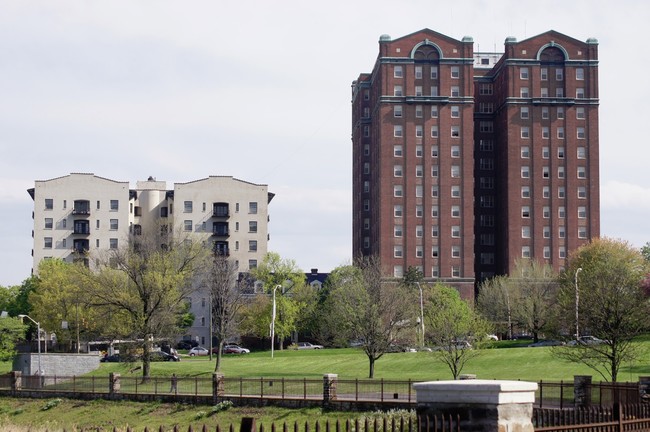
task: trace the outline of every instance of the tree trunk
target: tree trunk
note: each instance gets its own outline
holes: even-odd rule
[[[370,379],[374,378],[374,369],[375,359],[373,356],[369,356],[369,377]]]
[[[222,358],[223,351],[223,347],[224,343],[223,344],[223,339],[220,339],[218,345],[217,360],[216,358],[215,372],[216,372],[220,371]]]

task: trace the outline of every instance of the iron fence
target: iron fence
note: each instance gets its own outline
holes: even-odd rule
[[[619,403],[628,405],[641,403],[641,391],[639,383],[626,382],[620,383],[601,382],[589,384],[586,397],[587,401],[585,405],[607,407]],[[542,408],[546,407],[553,408],[571,408],[576,406],[574,381],[546,382],[541,380],[538,384],[538,388],[535,399],[535,405]]]
[[[587,432],[598,431],[624,432],[633,430],[638,431],[650,431],[650,406],[646,404],[615,404],[611,407],[605,407],[595,406],[588,408],[564,409],[534,408],[532,422],[536,432],[583,431]]]

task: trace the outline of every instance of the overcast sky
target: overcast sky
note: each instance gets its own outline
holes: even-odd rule
[[[452,0],[288,1],[278,0],[220,1],[18,1],[0,0],[0,286],[18,284],[30,275],[31,265],[33,202],[26,191],[35,182],[82,171],[133,184],[152,175],[169,186],[214,175],[230,175],[246,181],[266,184],[276,196],[270,206],[270,250],[296,260],[301,269],[328,271],[351,260],[351,83],[360,73],[371,71],[377,55],[379,37],[385,33],[396,39],[426,27],[457,39],[473,36],[476,51],[503,51],[503,42],[509,35],[521,40],[552,29],[584,41],[593,36],[599,40],[601,192],[601,234],[641,246],[650,240],[650,147],[647,136],[650,57],[646,52],[650,5],[646,0],[592,1]]]

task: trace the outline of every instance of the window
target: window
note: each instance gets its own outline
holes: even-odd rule
[[[524,198],[530,198],[530,187],[528,186],[522,186],[521,189],[521,197]]]
[[[540,96],[543,98],[547,98],[549,96],[549,92],[547,87],[541,87],[540,92]]]
[[[432,218],[438,218],[439,214],[439,207],[437,205],[433,205],[432,208]]]
[[[438,145],[432,145],[431,150],[432,148],[431,155],[433,158],[437,158],[439,153],[438,148],[439,150]]]
[[[430,72],[430,78],[433,79],[437,79],[438,77],[438,67],[436,66],[432,66]]]
[[[577,151],[576,149],[578,159],[585,159],[586,157],[586,148],[584,147],[577,147]]]
[[[403,190],[402,185],[394,185],[394,196],[397,197],[402,197],[403,195]]]
[[[416,215],[416,217],[421,218],[423,217],[423,206],[421,205],[416,205],[416,211],[415,209]]]
[[[258,228],[257,221],[249,221],[249,233],[257,233]]]
[[[523,98],[528,98],[529,96],[529,91],[528,87],[521,87],[520,90],[520,97]]]
[[[495,200],[493,195],[482,195],[480,198],[480,206],[483,208],[493,208]]]
[[[579,226],[578,229],[578,238],[585,239],[587,238],[587,228],[583,226]]]
[[[547,81],[548,79],[548,68],[541,68],[540,71],[540,79],[543,81]]]
[[[370,109],[369,107],[365,107],[364,110],[363,117],[368,118],[370,117]]]
[[[393,113],[394,117],[398,118],[402,117],[402,105],[394,105],[393,109]]]
[[[460,226],[452,226],[451,229],[451,237],[455,238],[459,238],[460,236]]]
[[[402,177],[403,173],[402,169],[402,165],[394,165],[394,177]]]
[[[403,266],[399,265],[395,265],[393,271],[393,275],[395,278],[399,278],[403,277]]]
[[[363,129],[364,135],[364,137],[369,137],[370,135],[370,130],[369,126],[365,125],[367,126],[364,126],[364,131]]]
[[[461,194],[460,187],[459,185],[452,185],[451,188],[451,196],[454,198],[460,198]]]
[[[423,197],[423,186],[421,185],[416,185],[416,197]]]
[[[422,79],[423,76],[422,71],[422,66],[416,66],[414,70],[416,80],[417,79]]]
[[[257,241],[255,240],[249,240],[249,252],[257,252]]]
[[[431,196],[434,198],[438,198],[439,194],[439,186],[437,185],[432,185],[431,192]]]
[[[550,168],[547,166],[543,166],[545,167],[542,167],[543,178],[550,178]]]
[[[51,249],[52,247],[52,241],[53,243],[52,237],[44,237],[44,248],[47,249]]]
[[[364,199],[363,204],[363,210],[365,211],[369,211],[370,209],[370,200],[368,199]]]
[[[97,200],[96,205],[97,210],[101,209],[100,208],[100,202],[101,201]]]
[[[415,96],[418,97],[422,97],[423,95],[422,86],[415,86]]]
[[[560,226],[559,228],[558,226],[558,237],[562,239],[566,238],[566,230],[564,226]]]
[[[550,218],[550,207],[544,205],[542,213],[543,214],[543,218]]]
[[[403,92],[402,87],[401,85],[395,85],[394,88],[394,96],[399,97],[403,96]]]
[[[490,233],[488,234],[481,234],[480,237],[480,243],[481,245],[492,246],[495,244],[495,238],[494,234]]]
[[[431,275],[434,279],[435,278],[439,277],[439,267],[437,266],[432,266],[431,271]]]
[[[370,219],[368,218],[364,218],[364,224],[363,222],[364,230],[369,230],[370,228]]]
[[[479,143],[479,149],[482,151],[493,151],[494,149],[494,144],[492,140],[488,140],[482,139]]]
[[[437,225],[433,225],[432,228],[432,238],[436,238],[439,237],[439,227]]]
[[[438,107],[435,105],[434,104],[431,108],[431,118],[438,118]]]
[[[587,215],[585,206],[579,206],[578,209],[578,218],[581,219],[586,219]]]
[[[480,177],[480,188],[483,189],[494,189],[494,177]]]
[[[53,208],[53,199],[46,198],[45,201],[45,210],[52,210]]]
[[[402,237],[402,225],[395,225],[394,228],[394,237]]]
[[[452,266],[452,277],[455,278],[459,278],[460,276],[460,267],[456,266]]]
[[[558,209],[558,217],[562,219],[566,217],[566,211],[564,206],[560,206]]]
[[[455,218],[459,218],[460,216],[460,206],[452,206],[451,209],[451,217]]]
[[[566,258],[566,248],[564,246],[560,246],[558,250],[559,258],[563,259]]]
[[[439,174],[439,169],[437,165],[432,165],[431,170],[431,175],[433,178],[437,178]]]
[[[452,246],[451,254],[453,258],[460,258],[460,246]]]
[[[530,156],[530,148],[527,146],[522,146],[520,151],[521,153],[521,158],[524,159],[528,159]]]
[[[394,145],[394,156],[397,157],[402,157],[403,152],[403,148],[402,145]]]
[[[522,166],[521,169],[521,177],[524,178],[529,178],[530,176],[530,170],[528,166]]]
[[[577,139],[585,139],[586,137],[585,128],[583,127],[578,127],[576,133]]]
[[[436,138],[438,137],[438,126],[436,125],[432,126],[431,127],[431,137]]]
[[[543,249],[543,256],[545,259],[549,259],[551,258],[551,254],[550,247],[546,246],[544,246]]]
[[[452,165],[451,168],[451,177],[454,178],[459,178],[461,175],[460,170],[460,166],[458,165]]]
[[[582,68],[577,68],[575,69],[576,75],[576,80],[584,80],[584,69]]]
[[[439,255],[439,247],[437,246],[432,246],[432,257],[437,258]]]
[[[530,258],[531,255],[530,250],[530,246],[522,246],[522,257],[525,258]]]
[[[520,107],[520,118],[523,119],[528,119],[529,117],[529,108],[527,107]]]
[[[482,95],[492,95],[493,93],[493,85],[491,84],[480,84],[479,90],[479,94]]]
[[[248,265],[249,269],[253,269],[257,268],[257,260],[255,259],[251,259],[248,261]]]
[[[458,138],[460,135],[460,127],[458,126],[451,126],[451,137],[456,138]]]
[[[421,225],[417,225],[416,228],[416,237],[421,238],[423,237],[423,226]]]
[[[110,219],[109,224],[109,229],[112,230],[118,230],[118,219]]]
[[[416,165],[415,172],[416,177],[423,177],[423,166],[421,165]]]
[[[581,186],[577,188],[577,194],[579,199],[586,199],[587,197],[586,187],[582,186]]]
[[[363,239],[363,246],[366,250],[367,249],[370,247],[370,240],[368,236],[365,236]]]
[[[44,228],[47,229],[52,229],[53,227],[53,218],[45,218],[44,224]]]
[[[435,97],[439,96],[438,95],[438,86],[431,86],[430,89],[430,96]]]
[[[558,167],[558,178],[562,179],[565,178],[565,168],[563,167]]]
[[[117,211],[119,208],[119,201],[117,200],[110,200],[110,211]]]
[[[401,125],[394,125],[394,136],[397,137],[401,137],[403,136],[403,132],[402,127]]]
[[[585,111],[584,107],[577,107],[576,110],[576,119],[585,119]]]
[[[543,198],[550,198],[550,188],[548,186],[544,186],[542,190]]]
[[[416,145],[416,157],[421,158],[423,157],[423,146],[421,145]]]
[[[565,155],[565,151],[564,147],[558,147],[558,151],[557,153],[558,159],[564,159]]]
[[[563,79],[563,69],[559,68],[556,68],[555,71],[555,79],[558,81],[562,81]]]
[[[363,189],[364,193],[368,193],[370,190],[370,182],[368,181],[364,181]]]
[[[524,80],[528,80],[529,78],[529,71],[527,67],[524,67],[520,68],[520,79]]]
[[[460,111],[459,106],[451,106],[451,117],[454,118],[459,118],[460,116]]]
[[[530,136],[530,131],[529,127],[521,127],[521,138],[526,139],[528,139]]]
[[[460,147],[456,145],[452,146],[451,147],[451,157],[454,158],[459,158],[460,156]]]
[[[192,224],[193,226],[192,220],[184,220],[184,231],[192,231]]]
[[[522,226],[521,237],[524,238],[530,238],[531,234],[530,226]]]
[[[117,249],[118,247],[118,239],[116,238],[110,238],[109,241],[109,248],[112,249]]]
[[[480,102],[479,107],[479,112],[489,114],[493,112],[494,110],[494,104],[490,102]]]
[[[562,107],[558,107],[556,111],[557,118],[560,119],[564,119],[565,117],[564,108]]]
[[[479,128],[480,132],[485,133],[493,133],[494,126],[492,121],[481,121],[479,124]]]
[[[521,214],[522,218],[530,218],[530,207],[528,206],[522,206],[521,209]]]
[[[452,86],[451,89],[451,97],[459,97],[460,95],[460,90],[459,86]]]
[[[415,108],[415,114],[417,118],[422,118],[423,116],[423,110],[422,105],[417,105]]]
[[[557,98],[561,98],[564,97],[564,89],[562,88],[556,88],[556,96]]]
[[[458,66],[451,66],[451,78],[458,79],[460,75],[460,71]]]
[[[416,137],[422,138],[423,136],[423,127],[421,125],[417,125],[416,128],[415,133]]]
[[[394,257],[399,258],[403,257],[403,249],[401,245],[395,245],[394,248]]]
[[[580,98],[585,98],[585,92],[584,88],[579,88],[581,87],[577,88],[576,89],[576,98],[582,99]]]
[[[565,198],[566,193],[565,192],[565,187],[558,187],[558,198],[562,198],[561,199]]]
[[[364,174],[369,174],[370,172],[370,163],[366,162],[365,164],[364,162]]]
[[[249,202],[249,214],[257,214],[258,210],[258,203],[256,202]]]
[[[586,171],[585,167],[580,167],[582,166],[578,167],[577,168],[577,177],[582,179],[586,178]]]
[[[542,147],[542,158],[547,159],[550,157],[550,151],[549,147]]]
[[[395,78],[399,78],[403,77],[403,70],[402,66],[395,66],[394,69],[394,76]]]
[[[544,226],[543,229],[543,237],[546,238],[550,238],[550,227],[548,226]]]
[[[494,168],[494,159],[492,158],[480,158],[479,165],[480,169],[483,170],[493,170]]]
[[[483,227],[494,227],[495,222],[495,218],[494,215],[481,215],[480,218],[480,225]]]

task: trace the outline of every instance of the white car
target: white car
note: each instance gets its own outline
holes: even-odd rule
[[[195,356],[206,356],[210,353],[209,352],[206,348],[200,346],[196,346],[198,347],[191,348],[188,353],[188,355],[192,357]]]
[[[302,349],[321,349],[325,348],[321,345],[318,345],[312,344],[308,342],[298,342],[297,345],[297,349],[301,350]]]

